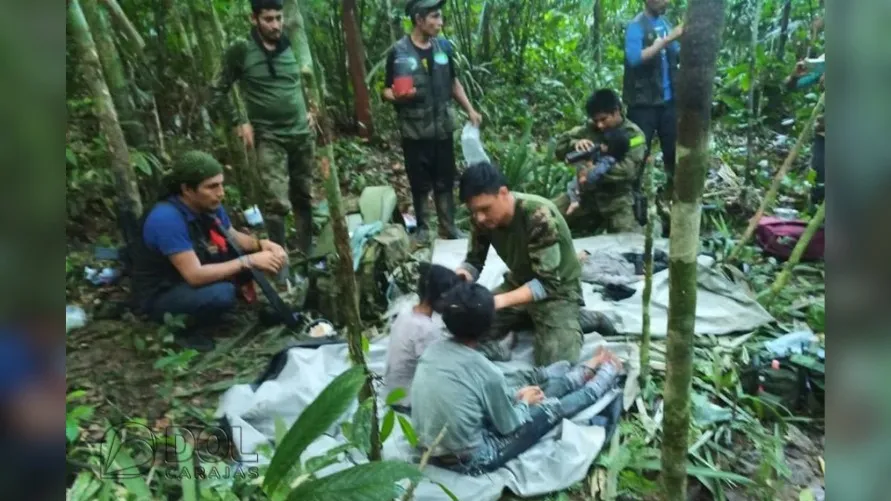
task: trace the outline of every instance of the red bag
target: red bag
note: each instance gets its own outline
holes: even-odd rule
[[[755,234],[758,245],[768,254],[781,259],[788,259],[799,239],[807,227],[808,223],[800,220],[786,219],[770,216],[763,216],[759,222]],[[801,259],[805,261],[822,260],[824,255],[824,243],[825,237],[824,228],[819,228],[810,241]]]

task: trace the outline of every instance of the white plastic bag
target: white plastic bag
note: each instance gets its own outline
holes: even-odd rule
[[[461,142],[463,155],[466,163],[470,165],[481,162],[490,162],[489,158],[485,152],[481,141],[479,128],[468,122],[463,128],[461,136]]]

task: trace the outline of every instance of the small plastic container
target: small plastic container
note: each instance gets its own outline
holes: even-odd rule
[[[462,152],[467,165],[471,165],[482,162],[491,162],[484,149],[481,141],[479,128],[468,122],[464,127],[462,131],[461,138]]]
[[[248,225],[254,227],[261,225],[263,222],[263,218],[261,213],[257,205],[254,205],[249,208],[243,212],[244,217]]]
[[[414,87],[413,75],[413,71],[411,67],[411,59],[407,58],[397,58],[394,63],[394,79],[392,88],[395,96],[404,96],[409,94]]]

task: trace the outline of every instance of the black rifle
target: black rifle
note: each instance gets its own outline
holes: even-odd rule
[[[592,147],[586,150],[580,151],[572,151],[565,155],[565,162],[568,164],[573,164],[588,160],[596,163],[599,160],[602,153],[601,144],[595,142]]]
[[[305,316],[299,312],[293,312],[280,296],[264,274],[260,271],[250,267],[249,269],[254,280],[260,287],[263,293],[269,301],[273,309],[284,324],[295,333],[307,325]],[[240,258],[245,257],[245,253],[231,236],[229,232],[223,229],[215,218],[211,218],[214,229],[224,237],[229,248]],[[304,347],[317,347],[323,345],[341,343],[345,341],[337,338],[320,338],[299,341],[293,346]]]

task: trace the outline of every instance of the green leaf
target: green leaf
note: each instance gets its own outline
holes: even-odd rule
[[[365,369],[360,366],[355,366],[336,377],[300,415],[277,448],[268,468],[264,481],[264,490],[268,493],[275,492],[280,483],[307,447],[329,428],[339,418],[346,412],[356,397],[366,378]]]
[[[408,419],[401,415],[398,415],[397,418],[404,435],[409,443],[413,447],[417,446],[417,437],[412,425],[408,420]]]
[[[437,482],[433,482],[438,486],[439,486],[444,493],[453,501],[460,501],[455,494],[450,491],[444,484]]]
[[[103,485],[101,481],[97,481],[93,474],[87,471],[82,471],[76,478],[71,487],[67,489],[66,498],[69,501],[86,501],[96,499],[96,494]]]
[[[386,400],[386,405],[393,405],[397,403],[403,399],[407,396],[407,391],[403,388],[396,388],[387,395]]]
[[[66,429],[65,431],[67,440],[70,442],[74,442],[79,435],[80,430],[79,429],[77,421],[69,417],[66,420]]]
[[[691,476],[728,481],[746,485],[754,484],[753,480],[749,478],[735,473],[712,469],[707,467],[688,465],[686,469],[687,474]],[[628,468],[634,469],[656,471],[662,471],[662,466],[660,460],[652,460],[638,463],[632,463],[628,465]]]
[[[380,435],[380,442],[384,443],[391,433],[394,427],[395,421],[395,413],[391,408],[385,415],[382,424]]]
[[[66,398],[66,402],[70,402],[76,399],[78,399],[86,395],[86,391],[84,390],[77,390],[71,392],[67,394]]]
[[[414,466],[407,463],[396,461],[381,461],[368,463],[353,467],[316,480],[309,480],[297,486],[288,497],[288,501],[373,501],[377,500],[388,501],[398,497],[404,493],[404,488],[396,482],[406,479],[416,482],[421,476],[421,472]]]
[[[125,450],[116,433],[107,433],[106,446],[108,453],[108,459],[112,459],[112,468],[107,469],[119,473],[119,481],[135,499],[141,500],[146,499],[152,499],[152,494],[144,479],[141,475],[136,475],[139,471],[137,466],[131,455]]]
[[[182,501],[198,501],[199,497],[198,493],[200,480],[197,475],[181,475]],[[195,472],[195,455],[192,446],[183,438],[184,447],[183,457],[188,458],[184,463],[191,471]]]
[[[78,163],[77,158],[73,151],[69,148],[66,147],[66,162],[70,164],[74,167],[78,167]]]

